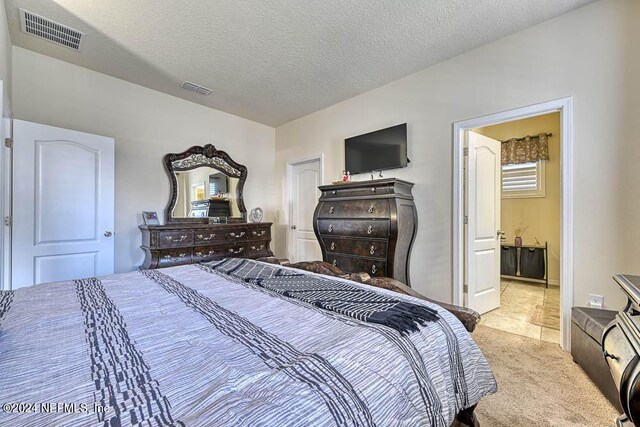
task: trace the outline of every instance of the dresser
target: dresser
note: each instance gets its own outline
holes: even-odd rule
[[[208,261],[230,257],[255,258],[273,256],[269,246],[271,239],[271,223],[198,224],[177,222],[166,225],[139,225],[142,235],[142,248],[145,254],[145,258],[142,268],[147,269],[152,269]]]
[[[321,247],[323,259],[346,272],[365,272],[375,277],[390,277],[410,286],[409,270],[410,254],[417,230],[417,213],[411,191],[414,184],[409,182],[393,178],[320,186],[321,195],[314,214],[314,230]]]
[[[620,288],[627,295],[627,305],[617,313],[615,318],[605,329],[602,336],[602,354],[607,363],[618,393],[623,413],[615,422],[618,427],[630,427],[640,425],[640,276],[626,275],[617,275],[613,278]]]

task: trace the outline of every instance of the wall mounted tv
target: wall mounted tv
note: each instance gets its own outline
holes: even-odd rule
[[[362,173],[374,171],[406,167],[408,162],[407,155],[407,123],[345,139],[345,169],[352,174]]]

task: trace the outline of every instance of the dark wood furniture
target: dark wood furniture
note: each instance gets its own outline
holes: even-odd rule
[[[619,394],[620,402],[624,413],[615,421],[618,426],[640,426],[640,276],[624,275],[617,275],[613,278],[627,296],[628,301],[624,309],[620,310],[613,321],[608,325],[603,334],[602,343],[602,351]]]
[[[346,272],[365,272],[375,277],[390,277],[410,286],[409,270],[411,250],[417,230],[417,213],[411,191],[413,183],[393,178],[320,186],[321,196],[314,214],[314,230],[321,247],[323,259]]]
[[[274,256],[269,246],[271,241],[271,223],[246,223],[247,214],[243,199],[243,190],[247,175],[247,168],[233,161],[227,153],[216,149],[213,145],[193,146],[184,152],[167,154],[164,158],[164,166],[170,181],[170,199],[165,211],[165,225],[139,225],[142,235],[142,243],[141,247],[145,254],[145,258],[142,268],[149,269],[166,267],[207,261],[229,257],[256,258]],[[210,167],[238,181],[235,187],[235,194],[227,194],[236,203],[240,216],[231,217],[230,200],[212,199],[194,201],[190,204],[207,213],[201,217],[173,217],[179,195],[178,175],[205,167],[204,174],[208,176]],[[224,216],[227,223],[211,223]]]
[[[238,180],[234,196],[240,213],[239,217],[235,218],[229,217],[228,222],[246,222],[247,213],[243,198],[243,191],[248,172],[246,167],[236,162],[225,152],[217,149],[211,143],[204,146],[193,146],[181,153],[172,153],[165,155],[163,161],[164,167],[170,181],[170,197],[165,212],[165,222],[170,223],[175,221],[182,222],[202,222],[203,218],[183,217],[174,217],[174,211],[179,196],[177,173],[189,171],[200,168],[212,168],[230,177]]]
[[[145,259],[142,267],[146,269],[152,269],[214,260],[229,257],[256,258],[274,256],[269,246],[271,239],[271,223],[205,224],[182,223],[178,222],[166,225],[139,225],[142,232],[142,248],[145,253]]]

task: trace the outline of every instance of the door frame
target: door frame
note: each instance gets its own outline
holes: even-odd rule
[[[574,243],[573,232],[573,144],[573,97],[567,97],[456,122],[452,124],[453,140],[453,272],[453,305],[463,305],[464,257],[465,237],[464,226],[464,131],[476,128],[524,119],[556,112],[560,112],[561,140],[561,219],[560,242],[561,249],[560,272],[560,328],[561,346],[565,351],[570,351],[571,308],[573,304],[574,275],[573,250]]]
[[[293,239],[293,235],[290,222],[291,222],[293,215],[293,167],[306,163],[319,162],[319,179],[321,186],[324,182],[324,154],[320,153],[306,157],[293,160],[288,160],[286,163],[286,186],[285,195],[286,213],[287,217],[284,222],[286,225],[286,254],[288,259],[292,260]]]

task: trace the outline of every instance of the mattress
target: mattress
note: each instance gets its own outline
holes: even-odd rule
[[[465,328],[452,314],[433,303],[352,282],[347,283],[413,304],[427,306],[437,311],[438,321],[425,322],[410,334],[317,306],[225,274],[205,265],[188,265],[40,285],[0,293],[0,426],[174,425],[179,426],[449,426],[457,413],[476,404],[483,396],[496,392],[496,384],[489,365]],[[305,281],[327,277],[305,272]]]

